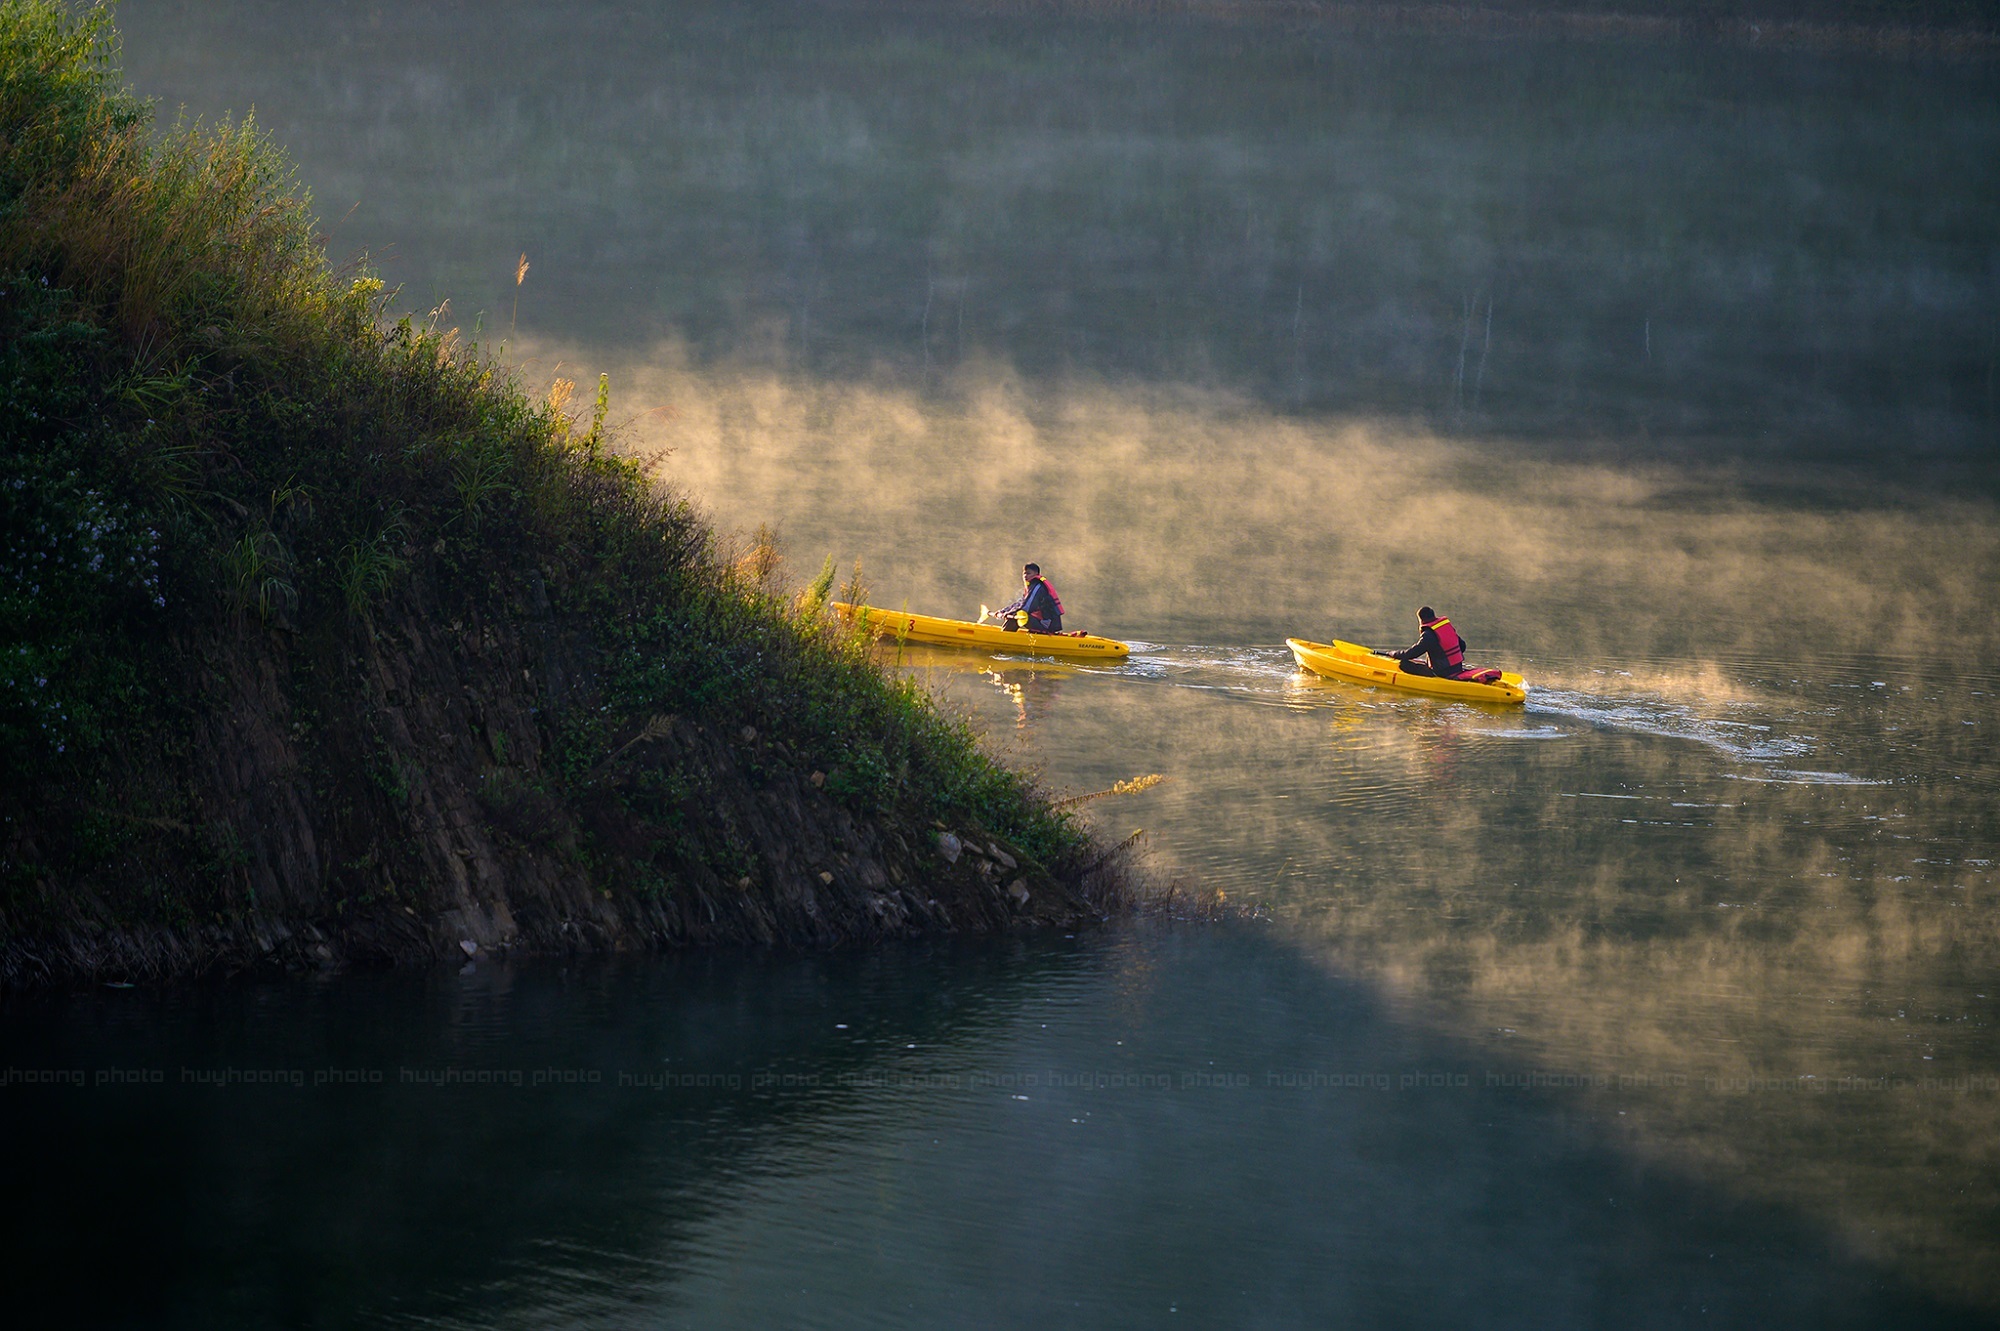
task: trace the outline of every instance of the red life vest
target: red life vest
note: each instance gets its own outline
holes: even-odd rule
[[[1447,618],[1441,617],[1423,623],[1423,627],[1436,633],[1448,667],[1455,674],[1464,669],[1465,643]]]
[[[1065,611],[1060,597],[1053,585],[1043,576],[1039,579],[1054,603],[1056,613],[1059,618]]]

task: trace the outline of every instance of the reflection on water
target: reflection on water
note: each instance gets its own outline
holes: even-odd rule
[[[883,642],[877,654],[886,666],[910,670],[941,698],[950,698],[953,682],[977,675],[1013,704],[1015,729],[1025,733],[1053,715],[1066,679],[1092,668],[1063,661],[950,649],[918,644]]]
[[[1017,728],[1025,731],[1052,715],[1062,688],[1060,677],[1033,671],[1022,672],[993,669],[985,672],[996,688],[1013,702],[1017,716]]]
[[[1067,623],[1134,643],[1115,668],[906,648],[899,662],[1054,789],[1087,793],[1153,771],[1167,783],[1086,806],[1107,833],[1143,828],[1156,861],[1260,908],[1243,928],[789,962],[680,960],[602,972],[53,1002],[0,1017],[13,1067],[509,1066],[795,1078],[735,1097],[587,1085],[551,1095],[320,1088],[293,1099],[92,1084],[83,1096],[0,1088],[46,1155],[10,1155],[9,1195],[42,1198],[55,1222],[10,1260],[50,1263],[76,1233],[153,1278],[102,1295],[141,1321],[170,1301],[187,1316],[533,1325],[1028,1322],[1153,1325],[1172,1309],[1218,1324],[1917,1323],[2000,1312],[2000,813],[1994,269],[2000,105],[1989,66],[1567,41],[1481,42],[1101,18],[1077,24],[809,6],[389,6],[127,0],[128,66],[140,88],[209,112],[249,105],[299,152],[342,246],[388,245],[391,276],[496,333],[520,251],[536,261],[506,351],[532,380],[609,371],[634,449],[671,449],[667,470],[732,530],[775,521],[800,568],[860,559],[881,603],[965,616],[1038,560],[1064,592]],[[1285,636],[1407,643],[1426,601],[1533,688],[1524,709],[1398,697],[1297,672]]]
[[[1112,774],[1094,755],[1115,734],[1123,761],[1178,777],[1106,817],[1146,823],[1157,851],[1239,898],[1259,901],[1340,974],[1370,976],[1397,1004],[1548,1073],[1598,1088],[1644,1151],[1825,1219],[1856,1247],[1987,1303],[2000,1175],[1991,1169],[2000,1091],[1991,978],[2000,949],[1994,771],[1975,737],[2000,722],[2000,677],[1926,682],[1924,661],[1871,665],[1875,686],[1814,674],[1742,687],[1721,697],[1658,691],[1658,670],[1594,694],[1577,685],[1537,692],[1519,713],[1393,696],[1329,682],[1273,682],[1268,648],[1231,673],[1204,650],[1191,668],[1091,677],[1033,754],[1080,789]],[[1592,666],[1555,663],[1558,678],[1592,674]]]
[[[1607,1091],[1602,1113],[1538,1059],[1495,1040],[1440,1033],[1266,935],[1230,927],[815,958],[702,957],[566,971],[544,968],[153,995],[108,993],[10,1006],[13,1068],[82,1068],[83,1085],[7,1086],[8,1123],[39,1145],[0,1160],[9,1198],[41,1221],[0,1254],[18,1309],[67,1325],[365,1324],[411,1326],[1156,1326],[1178,1314],[1203,1325],[1759,1325],[1973,1325],[1946,1300],[1854,1261],[1825,1225],[1655,1157],[1639,1123],[1658,1095]]]

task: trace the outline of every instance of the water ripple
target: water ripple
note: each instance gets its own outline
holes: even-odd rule
[[[1533,713],[1568,717],[1600,728],[1696,742],[1745,762],[1770,762],[1811,753],[1814,747],[1802,738],[1772,734],[1768,726],[1707,716],[1685,705],[1658,698],[1612,699],[1560,690],[1542,690],[1531,693],[1526,709]]]

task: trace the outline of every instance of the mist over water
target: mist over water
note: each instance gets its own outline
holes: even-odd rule
[[[1149,865],[1256,911],[1239,923],[852,958],[729,957],[333,984],[307,992],[54,999],[0,1016],[18,1066],[82,1068],[85,1086],[0,1086],[6,1108],[56,1145],[9,1178],[76,1224],[97,1195],[136,1211],[89,1250],[106,1263],[164,1250],[182,1309],[289,1309],[439,1325],[1157,1323],[1171,1311],[1215,1324],[1978,1324],[2000,1310],[2000,914],[1999,663],[2000,102],[1991,65],[1696,45],[820,6],[381,6],[129,1],[120,11],[133,83],[202,115],[247,107],[298,155],[339,253],[369,249],[417,309],[439,302],[535,385],[609,373],[620,437],[739,540],[774,525],[796,580],[859,560],[876,604],[964,618],[1014,595],[1023,559],[1039,560],[1078,626],[1133,642],[1120,668],[906,649],[889,655],[1055,791],[1083,794],[1150,772],[1164,783],[1083,806],[1108,838],[1140,830]],[[1400,697],[1299,675],[1284,637],[1408,644],[1420,602],[1450,614],[1480,662],[1521,670],[1533,692],[1514,710]],[[300,1095],[174,1082],[180,1068],[298,1068]],[[525,1086],[404,1084],[401,1068],[517,1070]],[[376,1087],[312,1086],[308,1068],[382,1071]],[[124,1066],[161,1069],[160,1090],[92,1081]],[[596,1071],[598,1081],[534,1086],[534,1067]],[[426,1224],[369,1232],[382,1207]]]
[[[1708,662],[1738,652],[1822,658],[1832,654],[1924,654],[1949,636],[1970,660],[1993,659],[1992,587],[2000,573],[2000,522],[1985,498],[1889,496],[1854,479],[1812,497],[1760,495],[1729,467],[1548,459],[1503,438],[1450,438],[1383,421],[1280,415],[1254,402],[1203,389],[1030,382],[1006,372],[969,370],[943,391],[919,392],[774,374],[697,370],[668,347],[608,370],[646,410],[630,427],[635,452],[671,450],[661,473],[702,499],[727,530],[773,522],[801,562],[861,560],[883,604],[968,618],[1007,595],[1023,558],[1041,561],[1084,627],[1116,636],[1245,644],[1332,636],[1405,645],[1418,603],[1438,599],[1480,646],[1521,656],[1606,654],[1628,673],[1657,655]],[[533,362],[591,369],[605,363],[527,343]]]
[[[670,7],[335,3],[142,1],[123,9],[130,74],[150,92],[204,114],[251,105],[304,163],[339,254],[367,248],[419,309],[449,297],[458,320],[495,338],[518,326],[623,363],[661,336],[683,340],[697,364],[750,362],[841,383],[892,378],[920,385],[963,366],[995,361],[1038,383],[1065,376],[1219,388],[1284,409],[1391,416],[1557,450],[1873,466],[1877,473],[1991,485],[2000,409],[2000,271],[1993,262],[2000,170],[1992,64],[1634,41],[1490,40],[1251,21],[1132,18],[980,15],[969,7],[763,2]],[[524,288],[513,286],[522,251],[535,265]]]

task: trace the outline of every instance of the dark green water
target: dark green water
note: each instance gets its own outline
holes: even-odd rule
[[[132,1325],[711,1326],[1157,1325],[1178,1315],[1197,1325],[1481,1325],[1950,1324],[1951,1312],[1907,1280],[1851,1258],[1823,1224],[1654,1154],[1612,1106],[1648,1103],[1529,1085],[1536,1064],[1484,1038],[1440,1031],[1279,941],[1244,930],[1198,930],[801,960],[675,959],[584,972],[481,970],[465,976],[80,998],[15,1006],[22,1057],[86,1066],[84,1087],[7,1088],[17,1143],[7,1165],[9,1196],[34,1208],[8,1253],[52,1315]]]
[[[2000,1313],[2000,874],[1995,365],[2000,329],[2000,78],[1992,68],[1790,50],[1355,33],[1255,23],[928,18],[863,6],[706,8],[129,4],[121,12],[132,82],[203,115],[253,104],[314,185],[338,252],[369,247],[418,306],[446,297],[537,384],[609,372],[626,436],[735,531],[775,523],[801,580],[828,554],[862,563],[876,603],[961,616],[1008,596],[1021,558],[1043,562],[1079,625],[1135,642],[1118,670],[931,654],[903,661],[1056,789],[1086,793],[1147,772],[1166,782],[1087,806],[1110,836],[1144,827],[1151,863],[1258,909],[1229,927],[1130,925],[1101,936],[800,959],[736,956],[12,1000],[4,1008],[8,1198],[37,1224],[5,1260],[72,1320],[156,1324],[691,1325],[1389,1325],[1984,1324]],[[1425,600],[1535,687],[1525,710],[1396,699],[1295,674],[1285,636],[1406,643]]]

